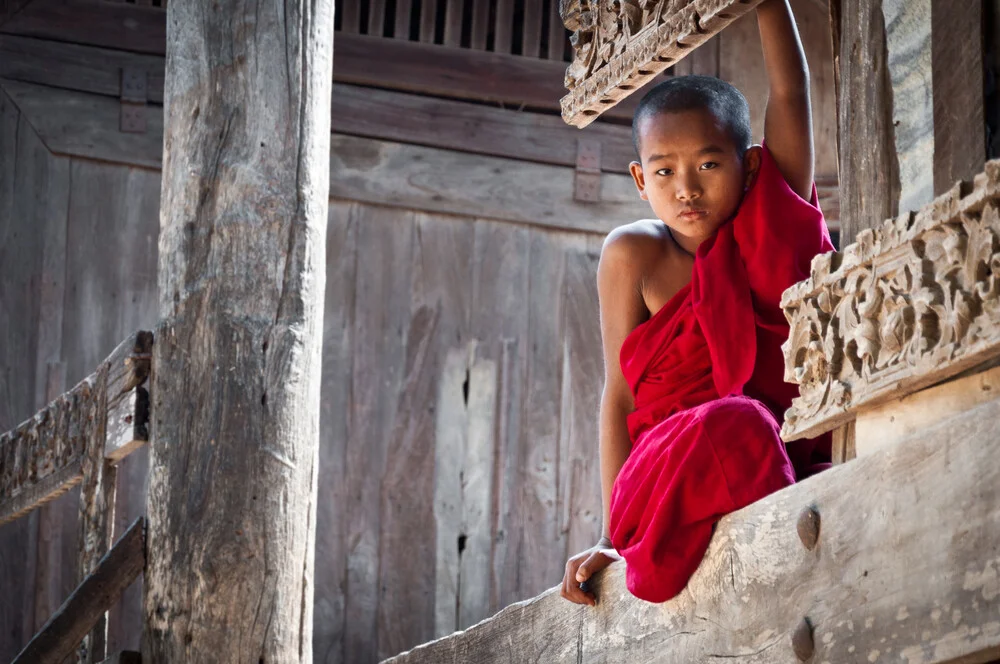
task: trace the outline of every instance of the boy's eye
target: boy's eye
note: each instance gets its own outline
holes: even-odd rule
[[[656,174],[659,175],[663,176],[668,175],[670,175],[674,172],[670,169],[668,168],[663,168],[656,171]]]
[[[704,170],[710,170],[715,168],[719,165],[718,164],[717,162],[706,162],[700,167]]]

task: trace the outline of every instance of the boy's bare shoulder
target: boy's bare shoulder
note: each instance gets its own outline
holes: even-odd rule
[[[601,263],[622,264],[640,270],[663,259],[669,238],[669,233],[663,223],[655,219],[643,219],[615,228],[605,239],[601,256]]]

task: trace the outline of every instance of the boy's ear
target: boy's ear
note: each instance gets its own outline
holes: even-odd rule
[[[743,160],[745,177],[744,180],[744,191],[748,190],[752,185],[759,171],[762,161],[762,147],[758,145],[752,145],[744,154]]]
[[[642,200],[649,200],[645,191],[644,175],[642,169],[641,163],[637,161],[632,161],[629,165],[629,169],[635,183],[638,192]]]

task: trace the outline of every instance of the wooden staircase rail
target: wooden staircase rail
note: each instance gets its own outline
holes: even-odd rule
[[[82,582],[14,660],[11,664],[59,664],[72,654],[83,639],[139,575],[145,566],[145,519],[139,517]]]

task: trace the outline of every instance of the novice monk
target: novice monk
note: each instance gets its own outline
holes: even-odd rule
[[[597,272],[606,373],[600,416],[600,450],[604,513],[602,541],[567,561],[561,595],[576,603],[595,604],[595,595],[578,587],[620,554],[627,562],[626,585],[638,598],[661,603],[680,593],[701,561],[717,519],[823,468],[829,460],[829,439],[782,444],[778,421],[797,389],[783,381],[782,344],[789,330],[778,303],[784,289],[807,277],[813,255],[833,250],[815,192],[808,72],[788,0],[765,0],[757,11],[770,89],[765,118],[765,146],[752,145],[748,104],[733,86],[711,77],[678,77],[659,84],[643,98],[634,116],[633,134],[640,161],[629,166],[641,197],[649,202],[658,219],[638,221],[614,230],[605,242]]]

